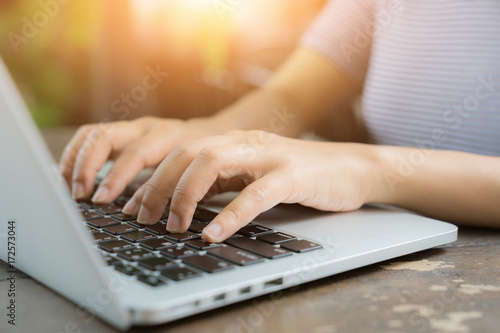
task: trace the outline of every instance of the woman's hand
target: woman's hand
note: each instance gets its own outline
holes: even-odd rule
[[[365,145],[310,142],[287,138],[261,131],[237,131],[225,135],[184,142],[175,147],[157,169],[153,176],[138,190],[124,208],[124,212],[131,215],[137,215],[140,223],[153,224],[160,218],[167,204],[171,201],[167,230],[174,232],[184,232],[189,226],[198,203],[208,195],[228,191],[241,190],[240,194],[215,218],[203,232],[204,239],[211,242],[220,242],[254,219],[259,214],[280,203],[297,203],[323,210],[336,211],[345,211],[354,210],[372,199],[376,182],[381,178],[375,153],[376,147]]]
[[[89,197],[93,191],[97,173],[108,159],[114,160],[114,164],[107,176],[103,179],[92,200],[99,203],[108,203],[114,200],[137,175],[144,168],[157,166],[177,144],[185,140],[198,138],[216,134],[211,130],[210,120],[195,119],[187,121],[164,119],[146,117],[131,121],[125,121],[87,125],[81,127],[66,147],[61,160],[60,170],[69,187],[75,200]]]

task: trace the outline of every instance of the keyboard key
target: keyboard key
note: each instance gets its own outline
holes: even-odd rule
[[[117,238],[116,237],[103,232],[99,232],[97,233],[93,233],[92,236],[94,237],[94,241],[97,243],[105,241],[113,240]]]
[[[130,232],[137,231],[138,229],[132,226],[125,224],[117,224],[119,225],[115,225],[103,228],[103,230],[116,235],[119,235]]]
[[[203,229],[209,224],[205,222],[192,222],[188,229],[190,232],[197,233],[202,233]]]
[[[110,218],[97,218],[99,219],[95,219],[87,221],[88,224],[97,228],[107,227],[108,226],[120,224],[120,222],[114,219]]]
[[[213,248],[222,246],[222,244],[218,243],[210,243],[205,241],[201,239],[194,239],[196,240],[191,240],[186,242],[185,244],[193,248],[200,250],[205,250]]]
[[[126,195],[122,195],[118,197],[114,202],[116,205],[124,207],[123,206],[132,198]]]
[[[125,221],[136,220],[137,218],[137,216],[132,216],[119,212],[121,213],[115,213],[111,215],[111,217],[120,221]]]
[[[261,257],[249,252],[229,246],[224,246],[226,247],[221,247],[212,249],[208,251],[208,253],[230,262],[242,266],[244,266],[256,263],[263,262],[264,258]]]
[[[106,251],[110,252],[114,252],[125,249],[131,248],[135,248],[135,244],[131,244],[122,240],[110,240],[112,241],[107,241],[99,243],[98,247]]]
[[[82,201],[78,201],[77,203],[82,207],[86,209],[95,209],[103,207],[108,205],[104,205],[96,204],[89,200],[84,200]]]
[[[128,241],[133,242],[137,242],[137,241],[149,239],[156,238],[156,235],[143,231],[136,231],[132,232],[121,235],[122,238]]]
[[[138,242],[144,247],[154,251],[171,247],[175,247],[178,245],[177,244],[166,240],[161,238],[154,238],[152,239],[142,240]]]
[[[138,280],[149,285],[153,287],[156,287],[161,286],[166,284],[165,282],[161,280],[154,276],[144,275],[142,275],[138,277]]]
[[[161,275],[173,280],[178,281],[186,280],[192,278],[201,276],[201,274],[190,269],[185,267],[176,267],[178,268],[174,268],[163,270],[161,271]]]
[[[117,251],[117,255],[120,257],[129,261],[136,261],[147,258],[153,257],[156,255],[155,254],[147,250],[140,248],[131,248],[133,249],[128,249]]]
[[[202,256],[198,255],[189,257],[183,259],[183,262],[190,265],[209,273],[213,273],[222,271],[234,268],[235,266],[232,264],[218,259],[207,255]]]
[[[102,214],[108,215],[116,213],[120,213],[122,209],[122,207],[112,204],[108,205],[95,208],[96,211]]]
[[[114,257],[113,257],[109,255],[103,255],[103,257],[106,263],[111,266],[120,265],[122,265],[122,262]]]
[[[146,225],[142,224],[141,224],[135,220],[131,220],[133,221],[127,221],[128,224],[134,226],[138,228],[145,228]]]
[[[91,233],[96,233],[101,232],[97,229],[89,226],[86,226],[88,232]]]
[[[285,248],[295,252],[299,252],[300,253],[318,249],[322,248],[322,246],[316,243],[311,242],[306,240],[297,240],[289,242],[288,242],[281,245],[282,248]]]
[[[197,220],[205,222],[209,222],[213,220],[218,214],[208,210],[201,208],[197,208],[195,211],[194,216]]]
[[[145,230],[152,233],[159,235],[163,235],[167,234],[166,225],[161,223],[155,223],[157,224],[146,226],[145,225]]]
[[[165,258],[161,257],[152,257],[150,258],[145,259],[138,261],[139,265],[149,270],[155,271],[169,268],[173,268],[178,267],[178,266],[175,262]]]
[[[110,266],[120,265],[122,262],[114,257],[110,256],[106,254],[102,254],[102,258],[103,257],[105,262]]]
[[[177,242],[183,242],[194,239],[199,238],[201,238],[201,235],[187,231],[183,233],[170,233],[165,235],[164,237],[167,239]]]
[[[84,211],[86,212],[82,212],[82,214],[85,220],[89,220],[98,218],[102,218],[103,216],[103,215],[97,212]]]
[[[161,254],[175,259],[184,258],[190,256],[197,255],[198,251],[186,247],[182,247],[180,248],[172,248],[162,249],[160,252]]]
[[[116,270],[121,272],[127,275],[132,276],[141,276],[146,274],[142,271],[132,266],[124,265],[117,265],[115,266],[114,266]]]
[[[280,232],[276,232],[278,233],[269,234],[257,237],[257,239],[273,245],[279,244],[290,241],[295,240],[296,240],[296,237]]]
[[[267,234],[272,233],[275,231],[271,229],[263,226],[257,225],[247,225],[239,230],[237,233],[245,236],[250,237],[258,236]]]
[[[226,244],[234,246],[254,253],[266,258],[270,259],[274,259],[290,255],[292,255],[292,252],[281,248],[275,247],[269,244],[256,240],[244,237],[233,237],[235,238],[230,238],[225,241]]]

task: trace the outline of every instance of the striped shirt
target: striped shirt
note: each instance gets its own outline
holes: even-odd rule
[[[329,60],[353,80],[364,85],[362,104],[365,123],[374,142],[378,144],[453,150],[496,156],[500,156],[500,0],[331,0],[301,40],[301,46],[320,54]]]

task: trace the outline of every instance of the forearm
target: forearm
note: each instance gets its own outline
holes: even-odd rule
[[[275,91],[263,88],[250,93],[235,103],[224,109],[212,117],[211,121],[218,132],[222,134],[232,130],[264,130],[285,136],[297,136],[307,129],[307,122],[303,113],[292,101],[285,96]]]
[[[378,190],[374,194],[375,201],[392,204],[430,216],[447,221],[471,225],[482,226],[500,227],[500,158],[452,151],[433,151],[414,148],[386,147],[375,147],[379,152],[381,166]]]
[[[273,76],[265,86],[245,96],[235,103],[222,110],[217,114],[209,119],[210,126],[214,128],[215,132],[221,134],[233,130],[263,130],[284,136],[295,137],[306,131],[311,130],[331,107],[348,99],[359,92],[360,87],[357,87],[332,64],[318,55],[306,50],[298,49],[290,58]]]

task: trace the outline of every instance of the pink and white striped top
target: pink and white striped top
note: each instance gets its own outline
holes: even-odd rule
[[[367,127],[376,144],[407,146],[436,149],[457,150],[500,157],[500,0],[331,0],[301,40],[301,46],[319,54],[331,61],[354,81],[364,84],[363,99],[363,111]]]

